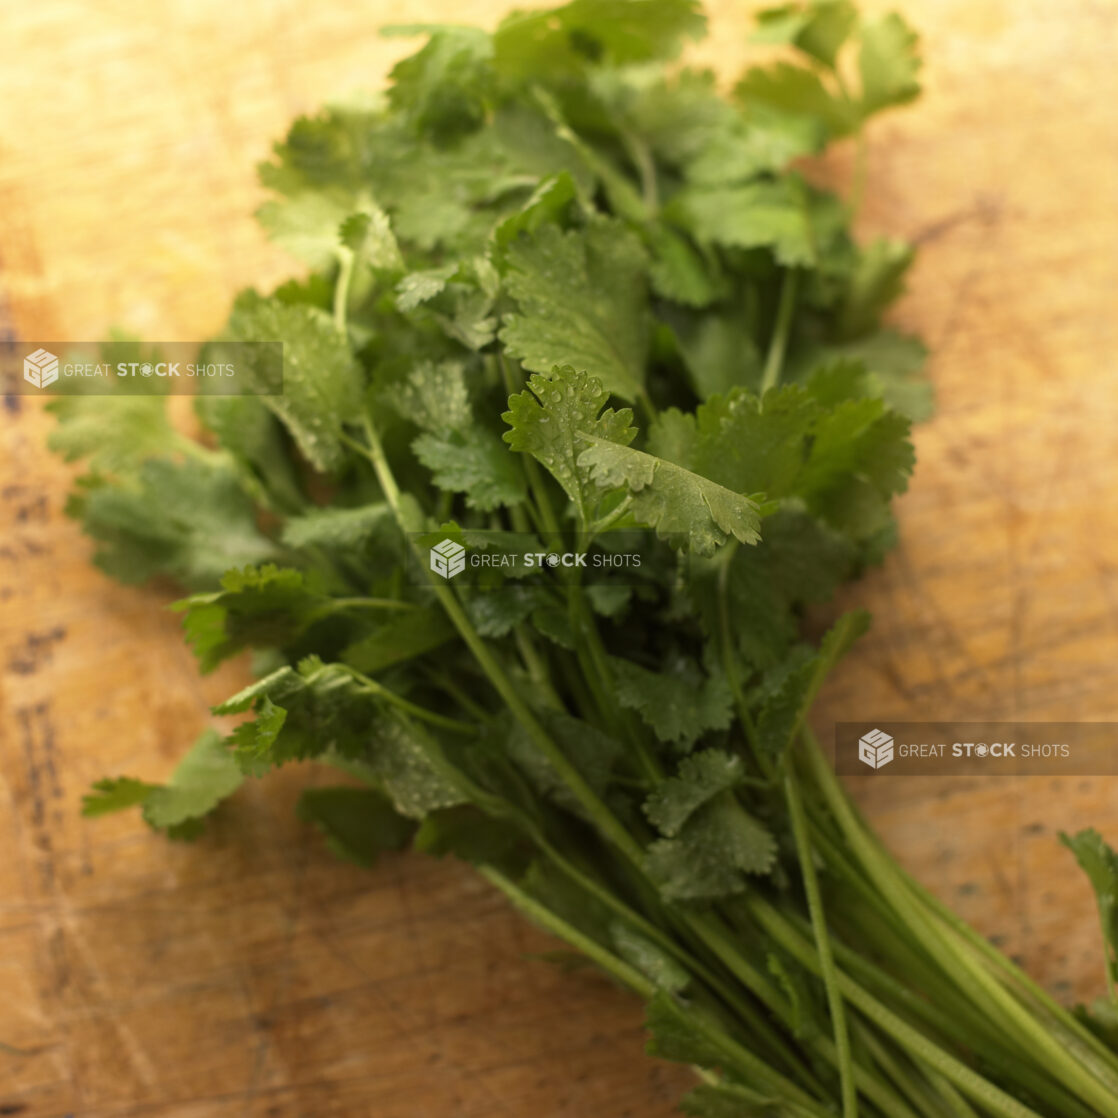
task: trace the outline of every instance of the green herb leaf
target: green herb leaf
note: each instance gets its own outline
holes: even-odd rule
[[[569,366],[553,368],[549,377],[538,373],[529,378],[525,391],[509,397],[509,409],[501,418],[512,428],[502,436],[513,450],[531,454],[544,465],[564,489],[578,511],[580,521],[586,524],[599,495],[598,488],[591,482],[589,465],[581,462],[589,436],[597,436],[614,444],[627,445],[637,433],[630,425],[633,413],[629,409],[601,411],[609,397],[599,379]]]
[[[229,336],[238,341],[282,341],[284,346],[282,395],[268,395],[265,401],[289,430],[304,455],[317,469],[327,472],[339,469],[346,455],[340,438],[345,425],[361,412],[363,375],[344,338],[337,331],[326,314],[306,305],[287,305],[248,290],[238,297],[229,325]]]
[[[590,63],[606,61],[621,64],[676,58],[685,40],[703,35],[705,19],[696,0],[572,0],[568,4],[551,10],[516,12],[504,19],[494,37],[497,67],[511,77],[534,80],[573,73]]]
[[[613,658],[611,663],[616,683],[616,698],[621,706],[635,710],[660,739],[680,749],[690,749],[707,730],[725,729],[731,722],[732,697],[724,678],[718,675],[705,677],[695,665],[684,662],[672,672],[653,672],[628,660]]]
[[[229,567],[262,562],[274,556],[276,548],[256,527],[250,500],[231,466],[192,458],[179,461],[150,457],[139,464],[126,482],[114,483],[95,475],[89,475],[67,505],[67,513],[82,522],[83,529],[98,543],[93,562],[121,582],[139,583],[164,574],[189,587],[212,587]]]
[[[744,771],[740,758],[720,750],[711,749],[690,755],[681,762],[676,776],[666,780],[656,788],[643,805],[643,809],[650,822],[666,837],[676,837],[685,822],[704,804],[721,792],[731,789],[741,781]]]
[[[153,789],[143,804],[143,817],[153,828],[169,830],[205,816],[239,787],[243,781],[243,774],[226,748],[220,734],[213,730],[206,730],[199,738],[177,767],[166,785]]]
[[[589,470],[592,479],[601,489],[627,488],[631,496],[630,513],[636,521],[656,529],[658,536],[677,546],[707,556],[732,537],[743,543],[755,543],[759,538],[759,519],[757,506],[753,499],[664,459],[591,435],[585,435],[590,444],[578,457],[578,467]]]
[[[399,815],[385,796],[375,789],[340,786],[307,789],[300,796],[298,810],[300,818],[315,825],[322,833],[332,851],[343,859],[368,867],[373,865],[381,853],[400,850],[407,846],[415,830],[415,824]]]
[[[648,847],[645,865],[667,900],[710,900],[733,895],[747,889],[749,875],[767,874],[773,867],[776,856],[776,844],[770,832],[741,808],[726,792],[694,811],[676,837],[656,840]]]
[[[1108,979],[1112,988],[1118,981],[1118,856],[1095,829],[1085,829],[1072,836],[1061,832],[1060,841],[1073,852],[1080,867],[1086,874],[1095,893],[1104,939],[1104,949],[1106,953]]]
[[[94,784],[90,792],[85,794],[82,801],[82,815],[89,817],[94,817],[119,811],[143,804],[154,789],[159,786],[128,777],[102,779]]]
[[[645,277],[646,257],[638,239],[618,222],[597,219],[584,229],[563,232],[554,225],[543,224],[531,235],[523,234],[506,248],[507,286],[517,305],[517,312],[506,317],[499,336],[510,354],[519,358],[527,370],[548,374],[555,366],[571,365],[599,379],[606,390],[632,402],[643,394],[649,325]]]
[[[666,215],[685,227],[701,242],[735,248],[769,248],[779,263],[786,266],[809,265],[815,261],[815,248],[803,190],[795,180],[786,178],[776,182],[753,182],[738,186],[685,188],[674,196]]]
[[[898,13],[890,13],[863,23],[860,31],[859,71],[862,85],[862,112],[866,115],[913,100],[921,91],[917,76],[921,63],[918,53],[918,37]]]

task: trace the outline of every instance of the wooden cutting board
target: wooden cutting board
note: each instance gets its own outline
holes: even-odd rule
[[[291,816],[295,795],[313,773],[283,773],[245,790],[203,843],[187,848],[153,839],[131,815],[85,824],[76,815],[82,789],[105,772],[162,778],[206,719],[206,706],[237,686],[240,668],[200,681],[161,593],[120,589],[88,567],[89,545],[61,514],[70,472],[42,450],[49,421],[27,398],[0,411],[0,1114],[437,1118],[467,1116],[666,1117],[690,1076],[641,1058],[640,1007],[588,971],[565,974],[531,956],[551,947],[463,867],[417,858],[392,858],[370,873],[339,865]],[[917,239],[922,252],[896,320],[929,340],[940,411],[918,434],[918,476],[901,505],[901,548],[843,598],[874,610],[877,626],[830,684],[815,721],[823,734],[835,718],[1009,717],[1118,720],[1118,114],[1118,9],[1112,0],[910,0],[902,5],[925,34],[927,97],[873,127],[864,229]],[[252,169],[290,118],[330,97],[379,84],[402,44],[376,38],[378,24],[446,19],[492,23],[502,6],[483,0],[277,2],[40,0],[0,14],[0,326],[23,337],[92,339],[121,324],[152,339],[198,338],[218,325],[235,288],[277,280],[291,267],[265,244],[248,216],[259,200]],[[938,780],[875,775],[854,785],[893,849],[924,879],[1068,1000],[1099,993],[1103,970],[1090,896],[1054,832],[1093,823],[1118,839],[1118,782],[1101,779]],[[712,4],[715,35],[696,55],[730,75],[743,63],[747,4]],[[839,151],[824,170],[841,182],[849,155]]]

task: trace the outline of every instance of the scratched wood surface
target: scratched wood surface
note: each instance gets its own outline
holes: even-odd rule
[[[89,547],[61,513],[69,472],[42,450],[48,422],[31,400],[0,413],[0,1114],[36,1115],[311,1116],[668,1116],[688,1074],[642,1059],[639,1008],[591,973],[561,974],[530,956],[550,946],[463,868],[408,856],[387,860],[371,874],[337,864],[291,817],[295,795],[313,773],[288,773],[246,789],[202,844],[166,845],[129,816],[85,824],[76,817],[81,790],[104,772],[163,777],[241,669],[200,682],[160,592],[121,589],[87,567]],[[927,97],[873,128],[866,228],[919,239],[923,251],[897,319],[929,340],[940,412],[918,435],[918,477],[901,505],[901,549],[844,597],[875,610],[877,627],[831,683],[816,719],[822,733],[836,717],[1012,717],[1118,720],[1118,252],[1118,8],[1109,0],[911,0],[903,5],[925,33]],[[231,291],[280,278],[289,269],[246,217],[259,201],[251,168],[290,118],[330,97],[377,85],[401,46],[373,34],[385,21],[492,20],[501,7],[490,0],[245,0],[41,0],[0,13],[0,328],[25,337],[92,339],[121,324],[154,339],[199,337],[219,324]],[[857,794],[902,860],[1067,999],[1097,994],[1102,976],[1090,897],[1053,833],[1092,822],[1118,838],[1118,785],[1114,780],[901,780],[879,775],[854,782]],[[730,72],[742,64],[746,4],[713,4],[716,37],[697,56]],[[847,154],[840,151],[824,172],[842,180]]]

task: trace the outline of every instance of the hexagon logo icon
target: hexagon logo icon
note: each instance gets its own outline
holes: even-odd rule
[[[865,764],[876,770],[891,762],[894,758],[894,738],[880,729],[874,729],[859,738],[859,759]]]
[[[430,569],[448,580],[464,570],[466,563],[465,557],[466,551],[465,547],[449,539],[445,539],[430,549]]]
[[[58,380],[58,358],[43,348],[39,348],[24,358],[24,379],[38,388],[46,388]]]

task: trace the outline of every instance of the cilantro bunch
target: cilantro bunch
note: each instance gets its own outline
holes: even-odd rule
[[[107,572],[128,583],[166,576],[194,592],[177,605],[202,671],[251,648],[256,680],[215,710],[245,716],[228,737],[209,729],[163,787],[126,777],[100,782],[85,803],[91,816],[136,804],[153,827],[184,838],[248,776],[313,757],[349,774],[338,786],[307,790],[299,808],[340,854],[362,863],[402,846],[467,860],[518,908],[647,1001],[651,1053],[695,1066],[700,1082],[681,1104],[693,1116],[1118,1116],[1118,1063],[1096,1020],[1071,1016],[904,873],[865,826],[807,729],[810,706],[829,669],[866,627],[864,615],[845,615],[817,642],[804,638],[804,612],[885,554],[895,535],[890,505],[913,469],[910,424],[930,409],[920,342],[881,325],[913,254],[896,240],[859,244],[849,231],[862,174],[846,200],[811,183],[794,163],[847,136],[860,148],[867,121],[918,94],[916,36],[896,14],[864,20],[846,0],[791,4],[761,14],[757,35],[785,60],[748,69],[727,95],[711,75],[673,62],[705,25],[695,0],[574,0],[560,9],[511,15],[492,34],[462,26],[397,28],[425,44],[396,67],[386,97],[298,120],[260,174],[274,195],[258,215],[271,236],[310,266],[305,278],[236,299],[224,338],[284,342],[283,395],[198,398],[199,438],[178,433],[158,396],[59,399],[54,448],[89,465],[71,501]],[[623,578],[591,582],[576,565],[531,573],[494,562],[479,579],[453,581],[429,570],[427,550],[446,541],[478,553],[608,550],[634,538],[642,563]],[[1099,844],[1092,863],[1104,885],[1116,862]]]

